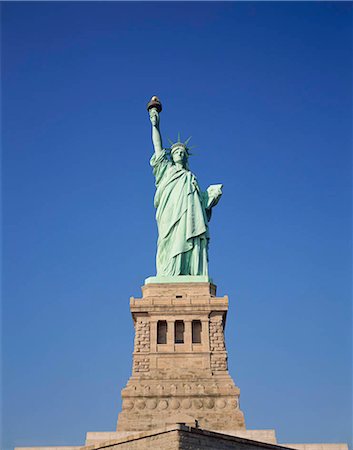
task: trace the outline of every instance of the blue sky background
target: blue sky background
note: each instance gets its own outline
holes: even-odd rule
[[[350,442],[352,425],[351,186],[352,79],[351,2],[218,3],[2,2],[3,226],[3,356],[4,432],[2,450],[10,450],[16,445],[82,445],[87,431],[114,431],[120,406],[120,391],[130,377],[133,328],[129,310],[129,296],[138,296],[145,278],[156,273],[154,262],[157,236],[153,205],[154,181],[148,164],[152,149],[146,103],[156,93],[164,104],[160,125],[165,139],[192,135],[195,148],[190,164],[204,189],[211,183],[224,183],[224,194],[211,222],[210,271],[221,295],[230,295],[226,335],[230,372],[241,389],[241,403],[248,429],[275,428],[279,442]]]

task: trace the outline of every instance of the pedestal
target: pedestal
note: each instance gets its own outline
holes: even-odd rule
[[[245,430],[244,416],[239,406],[239,390],[228,373],[224,331],[228,306],[228,297],[216,297],[216,286],[209,281],[205,281],[184,282],[184,278],[179,277],[177,282],[158,282],[157,277],[151,277],[142,289],[143,298],[130,298],[130,306],[135,328],[135,338],[132,375],[122,393],[122,410],[118,419],[117,431],[99,432],[87,432],[85,445],[80,446],[58,447],[18,447],[14,450],[131,450],[163,449],[176,450],[198,450],[202,448],[212,450],[348,450],[347,444],[278,444],[274,430]]]
[[[216,297],[216,286],[209,282],[147,283],[142,287],[143,298],[130,298],[130,306],[135,328],[135,337],[132,375],[122,393],[122,412],[119,414],[117,432],[145,431],[163,427],[172,423],[184,423],[215,431],[230,430],[245,430],[244,416],[239,406],[239,389],[234,383],[228,372],[224,332],[228,303],[228,297]]]

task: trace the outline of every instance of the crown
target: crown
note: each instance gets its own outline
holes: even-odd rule
[[[175,149],[179,147],[183,147],[187,153],[188,156],[191,156],[190,149],[194,147],[188,147],[188,144],[191,138],[191,136],[188,138],[187,138],[185,142],[182,142],[180,137],[180,133],[178,133],[178,136],[177,141],[173,143],[168,137],[168,140],[171,145],[171,146],[168,150],[170,151],[171,155]]]

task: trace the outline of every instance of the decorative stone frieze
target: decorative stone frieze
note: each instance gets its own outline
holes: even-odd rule
[[[126,399],[123,401],[122,410],[130,410],[134,409],[139,410],[146,408],[152,410],[157,409],[185,410],[189,410],[192,408],[207,410],[233,410],[238,408],[238,402],[235,398],[225,397],[220,398],[208,397],[199,397],[179,399],[175,398],[149,398],[143,397],[136,400]]]

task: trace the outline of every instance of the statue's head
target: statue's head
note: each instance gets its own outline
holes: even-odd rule
[[[177,143],[172,146],[171,151],[171,157],[174,163],[178,162],[183,163],[183,166],[188,160],[188,152],[184,145],[180,143]]]
[[[181,163],[185,169],[189,170],[188,163],[188,159],[190,155],[190,153],[189,149],[187,145],[191,137],[187,139],[184,143],[180,141],[180,133],[178,136],[178,141],[172,144],[170,151],[171,158],[174,163]]]

